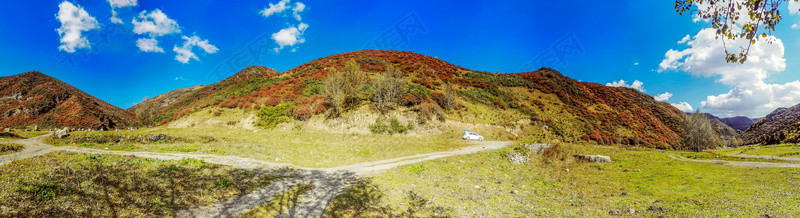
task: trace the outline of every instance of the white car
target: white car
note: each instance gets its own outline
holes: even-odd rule
[[[462,139],[467,140],[484,140],[484,137],[475,133],[465,133],[462,135]]]

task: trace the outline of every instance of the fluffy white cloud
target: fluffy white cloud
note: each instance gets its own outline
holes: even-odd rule
[[[788,0],[788,6],[789,14],[792,15],[796,15],[800,14],[800,2],[795,2],[794,0],[790,0],[789,2]]]
[[[684,112],[694,112],[693,108],[692,107],[689,103],[685,102],[681,102],[679,103],[672,103],[671,105]]]
[[[687,72],[693,75],[707,77],[718,76],[718,82],[728,85],[751,85],[764,80],[770,72],[783,71],[786,67],[783,44],[780,39],[773,36],[762,38],[750,47],[748,58],[744,64],[726,63],[723,42],[716,37],[715,29],[707,28],[701,31],[685,44],[690,47],[684,50],[670,50],[665,54],[665,58],[659,65],[659,72],[666,70],[679,70]],[[746,47],[750,43],[746,40],[726,40],[727,47],[731,49],[737,49],[741,46]]]
[[[110,5],[111,9],[111,13],[112,15],[110,19],[111,22],[114,23],[119,24],[123,24],[123,21],[119,18],[117,17],[117,13],[115,9],[116,8],[120,8],[136,6],[138,4],[136,0],[107,0]]]
[[[158,41],[154,38],[138,38],[136,44],[139,49],[144,52],[149,52],[162,53],[165,51],[160,47],[158,45]]]
[[[306,6],[303,2],[296,2],[293,6],[290,0],[282,0],[275,4],[269,3],[269,7],[265,8],[259,12],[263,17],[269,17],[276,14],[283,14],[284,16],[287,15],[282,13],[288,10],[286,9],[291,9],[292,16],[297,20],[300,21],[302,20],[300,13],[304,11]]]
[[[180,27],[175,20],[170,19],[167,15],[160,10],[156,9],[147,14],[146,10],[141,12],[138,16],[138,18],[133,18],[132,22],[134,26],[133,32],[140,35],[148,35],[151,37],[163,36],[164,35],[179,33],[181,32]]]
[[[763,38],[751,45],[747,61],[743,64],[725,62],[724,46],[722,41],[716,38],[714,30],[710,28],[702,30],[685,43],[689,47],[683,50],[670,50],[666,52],[665,58],[659,65],[659,72],[667,70],[680,70],[696,76],[709,77],[714,77],[718,83],[724,84],[732,87],[730,91],[724,94],[709,96],[701,104],[702,108],[708,112],[724,116],[736,116],[741,115],[753,117],[763,116],[778,107],[790,106],[800,102],[800,82],[794,81],[783,84],[770,84],[766,82],[769,74],[784,71],[786,66],[786,61],[784,57],[784,47],[781,40],[773,36]],[[750,44],[745,40],[726,40],[727,48],[734,49]]]
[[[678,40],[678,44],[683,44],[689,41],[690,39],[691,41],[691,36],[689,35],[687,35],[679,41]]]
[[[290,27],[283,29],[278,32],[272,34],[272,39],[277,43],[279,47],[276,47],[275,50],[277,52],[287,46],[294,46],[298,44],[301,44],[305,42],[305,40],[302,36],[304,32],[308,27],[308,25],[304,23],[300,23],[297,27]]]
[[[304,4],[301,2],[296,2],[295,5],[292,10],[293,11],[293,15],[296,20],[301,21],[302,17],[301,19],[300,13],[305,10],[305,4]]]
[[[193,47],[200,47],[205,53],[210,54],[216,53],[218,50],[218,48],[208,42],[208,40],[203,40],[197,36],[188,37],[183,35],[184,43],[181,47],[175,46],[172,50],[177,53],[175,60],[176,60],[182,63],[188,63],[192,59],[200,61],[196,55],[192,50]]]
[[[268,7],[264,9],[260,12],[264,17],[268,17],[274,14],[282,13],[284,11],[289,8],[286,4],[289,4],[290,0],[282,0],[275,4],[269,3],[269,7]]]
[[[120,8],[124,7],[137,6],[137,0],[107,0],[111,7],[114,8]]]
[[[673,95],[673,94],[669,92],[667,92],[654,96],[654,99],[657,101],[666,101],[672,97]]]
[[[619,87],[623,87],[632,88],[637,90],[641,92],[645,92],[645,90],[643,86],[643,83],[637,80],[634,81],[630,84],[626,84],[628,83],[624,80],[618,80],[620,81],[616,81],[609,83],[607,83],[606,86]]]
[[[60,37],[60,44],[59,49],[72,54],[77,49],[85,48],[87,49],[91,47],[90,43],[86,37],[81,34],[84,32],[100,28],[98,23],[95,18],[90,15],[81,7],[73,4],[67,1],[64,1],[59,4],[59,10],[56,15],[57,20],[61,23],[61,27],[56,30]]]

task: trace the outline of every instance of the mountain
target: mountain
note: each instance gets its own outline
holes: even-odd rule
[[[0,126],[11,127],[16,126],[37,125],[41,127],[62,127],[66,126],[79,128],[108,129],[123,127],[136,120],[133,114],[94,97],[78,89],[59,80],[39,72],[28,72],[12,76],[0,77]]]
[[[401,95],[396,101],[396,111],[415,112],[422,122],[432,116],[467,123],[484,123],[540,131],[546,125],[548,131],[566,141],[592,141],[603,144],[621,143],[663,148],[677,148],[680,141],[681,122],[686,118],[683,113],[667,103],[656,101],[650,96],[629,88],[609,87],[601,84],[575,81],[552,69],[545,68],[532,72],[502,74],[472,70],[457,66],[436,58],[410,52],[394,51],[363,50],[322,57],[280,73],[265,67],[248,67],[223,81],[199,88],[163,107],[150,103],[134,106],[131,111],[149,110],[154,112],[139,119],[154,124],[163,124],[207,107],[221,107],[254,110],[264,105],[269,106],[290,102],[296,105],[291,112],[295,119],[303,120],[315,115],[336,116],[332,112],[333,105],[324,98],[325,80],[355,67],[368,81],[350,104],[355,106],[374,105],[370,100],[376,88],[375,81],[388,76],[403,82]],[[457,99],[458,108],[448,103],[449,96]]]
[[[728,118],[720,118],[708,113],[704,113],[709,119],[711,123],[712,128],[716,133],[722,140],[733,139],[737,137],[741,131],[735,129],[730,126],[723,121],[723,120]]]
[[[753,119],[742,116],[736,116],[738,117],[721,118],[720,121],[721,121],[727,125],[739,131],[744,131],[757,121],[759,119]]]
[[[178,89],[150,98],[144,100],[138,104],[131,107],[126,110],[134,114],[138,117],[147,116],[157,111],[168,106],[177,100],[182,98],[196,91],[206,87],[206,85],[197,85],[192,87]]]
[[[748,128],[741,136],[746,144],[755,144],[759,143],[764,144],[793,143],[800,142],[800,105],[796,105],[788,108],[779,108],[769,114]]]

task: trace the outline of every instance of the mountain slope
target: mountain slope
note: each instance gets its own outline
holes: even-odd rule
[[[788,108],[779,108],[769,114],[748,128],[745,132],[741,134],[742,139],[748,144],[754,144],[758,143],[767,144],[775,144],[785,142],[789,142],[793,143],[800,142],[800,105],[796,105]]]
[[[192,93],[205,87],[205,85],[198,85],[191,87],[178,89],[150,98],[144,100],[138,104],[131,107],[126,110],[134,114],[138,117],[143,116],[148,116],[154,112],[160,109],[168,106],[177,100],[182,98]]]
[[[42,127],[61,127],[65,126],[81,128],[108,129],[125,126],[135,120],[134,115],[88,94],[74,87],[54,78],[38,72],[28,72],[12,76],[0,77],[0,126],[38,125]]]
[[[364,73],[371,82],[383,75],[395,75],[407,87],[398,100],[396,110],[417,112],[417,117],[436,117],[468,123],[482,123],[539,130],[546,125],[548,131],[565,141],[585,140],[605,144],[621,142],[625,144],[636,144],[662,148],[676,148],[680,139],[680,124],[686,115],[667,103],[655,101],[652,97],[632,89],[611,87],[595,83],[580,82],[566,77],[553,69],[544,68],[534,72],[507,74],[499,74],[471,70],[448,63],[439,59],[410,52],[365,50],[332,55],[314,60],[281,73],[264,67],[249,67],[222,81],[199,89],[162,108],[154,108],[149,120],[154,124],[162,124],[207,107],[224,107],[251,110],[264,105],[270,106],[289,101],[296,105],[291,113],[297,120],[304,120],[311,116],[329,113],[331,106],[325,99],[323,91],[325,79],[351,65],[357,65],[358,71]],[[360,105],[371,105],[369,94],[373,93],[374,83],[367,82],[359,99]],[[453,109],[442,103],[446,96],[455,96],[460,107]]]
[[[715,132],[717,136],[719,136],[722,141],[728,141],[734,139],[739,135],[741,131],[737,130],[726,124],[723,120],[728,118],[720,118],[708,113],[704,113],[709,119],[711,123],[712,128]],[[746,119],[750,120],[747,117]]]
[[[756,122],[754,119],[749,118],[742,116],[736,116],[738,117],[721,118],[720,121],[721,121],[732,128],[740,131],[744,131]]]

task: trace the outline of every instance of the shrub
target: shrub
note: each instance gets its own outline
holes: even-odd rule
[[[407,133],[408,130],[406,126],[401,125],[400,123],[396,118],[392,118],[390,122],[390,134],[393,133],[398,133],[403,134]]]
[[[389,130],[389,126],[382,122],[381,119],[376,119],[376,122],[372,124],[368,127],[373,134],[383,134],[388,132]]]
[[[431,103],[422,103],[424,104],[420,104],[417,110],[418,114],[418,120],[417,120],[419,124],[423,124],[432,119],[435,118],[439,119],[440,121],[444,121],[444,114],[442,110],[438,106],[438,105]]]
[[[323,81],[318,79],[306,79],[308,80],[304,80],[305,88],[304,86],[303,94],[304,96],[309,97],[316,95],[321,94],[323,89]]]
[[[283,103],[275,106],[264,106],[259,109],[256,114],[258,118],[256,125],[263,128],[270,129],[276,127],[279,123],[289,122],[293,119],[288,116],[294,107],[294,103]]]
[[[708,117],[704,114],[698,111],[687,116],[684,122],[683,143],[685,148],[698,152],[708,148],[715,148],[720,145],[720,141],[718,137],[711,126],[711,123]]]

